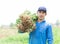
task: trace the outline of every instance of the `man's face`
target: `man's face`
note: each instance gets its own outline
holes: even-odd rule
[[[46,13],[42,11],[38,11],[37,13],[38,19],[43,20],[45,18],[46,14]]]

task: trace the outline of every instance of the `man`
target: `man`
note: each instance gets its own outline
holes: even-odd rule
[[[46,43],[51,44],[53,44],[53,40],[52,29],[51,25],[49,24],[44,20],[46,15],[47,15],[47,11],[45,7],[39,7],[37,12],[38,20],[36,22],[36,29],[29,34],[29,44],[48,44]]]

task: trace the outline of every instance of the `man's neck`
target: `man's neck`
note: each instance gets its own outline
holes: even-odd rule
[[[39,19],[36,21],[41,22],[45,19]]]

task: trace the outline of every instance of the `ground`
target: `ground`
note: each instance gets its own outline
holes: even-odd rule
[[[28,37],[29,39],[29,34],[27,33],[18,33],[18,30],[16,29],[0,29],[0,44],[28,44],[28,39],[29,41]],[[60,44],[60,27],[53,27],[53,32],[54,44]]]

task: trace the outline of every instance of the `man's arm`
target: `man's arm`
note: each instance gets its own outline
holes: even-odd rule
[[[53,38],[52,29],[51,25],[48,25],[47,32],[47,36],[48,44],[53,44]]]

